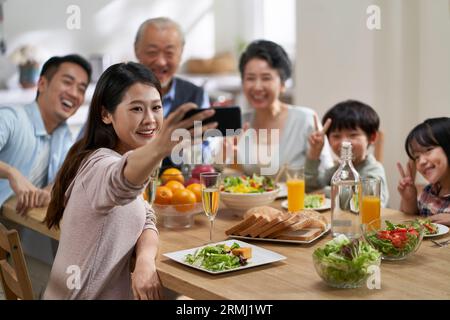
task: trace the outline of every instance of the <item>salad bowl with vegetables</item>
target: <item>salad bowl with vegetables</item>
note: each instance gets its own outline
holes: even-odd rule
[[[382,221],[377,219],[361,226],[363,235],[367,242],[380,252],[383,260],[403,260],[415,252],[419,247],[422,241],[424,234],[424,229],[423,225],[418,224],[408,221],[397,223],[388,220]]]
[[[345,235],[340,235],[330,241],[323,247],[317,248],[313,253],[313,260],[315,268],[319,276],[330,286],[340,288],[355,288],[363,285],[371,273],[370,267],[374,265],[379,266],[381,262],[381,254],[370,245],[362,239],[349,240]]]
[[[244,211],[254,207],[267,205],[273,202],[276,198],[280,190],[280,188],[275,184],[273,179],[269,177],[254,175],[252,176],[229,176],[224,178],[223,185],[221,192],[221,201],[228,207],[240,211]]]

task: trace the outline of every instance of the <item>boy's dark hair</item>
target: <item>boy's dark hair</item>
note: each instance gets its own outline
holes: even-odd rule
[[[265,40],[256,40],[249,44],[245,51],[241,55],[239,63],[239,68],[242,78],[244,74],[244,70],[246,65],[251,59],[256,58],[264,60],[269,64],[269,66],[277,70],[283,83],[291,77],[292,69],[292,65],[290,60],[285,50],[279,45],[271,41]]]
[[[50,82],[53,77],[58,70],[59,66],[63,63],[68,62],[73,63],[78,65],[85,70],[88,76],[88,83],[90,83],[92,70],[91,65],[88,61],[79,55],[75,54],[72,54],[64,56],[55,56],[46,61],[43,66],[40,75],[41,78],[43,76]],[[37,91],[36,98],[37,99],[39,95],[39,91]]]
[[[448,162],[450,162],[450,118],[446,117],[440,117],[438,118],[431,118],[426,120],[422,123],[413,128],[406,138],[405,145],[406,153],[410,159],[414,160],[414,153],[413,142],[415,142],[421,146],[425,147],[442,147],[447,157]]]
[[[353,129],[361,128],[369,138],[379,130],[380,120],[375,110],[367,104],[354,100],[347,100],[337,104],[327,111],[323,117],[322,122],[325,123],[328,118],[332,120],[330,128],[327,132],[327,136],[334,131],[345,129]]]

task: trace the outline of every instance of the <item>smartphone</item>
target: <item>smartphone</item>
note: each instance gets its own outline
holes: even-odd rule
[[[226,107],[219,107],[209,108],[215,110],[215,114],[209,118],[203,120],[202,124],[204,125],[213,122],[217,122],[218,124],[217,129],[221,132],[223,136],[227,135],[227,129],[232,129],[234,134],[238,134],[237,129],[241,129],[242,127],[241,110],[239,106],[228,106]],[[188,118],[200,112],[207,110],[198,108],[189,111],[185,114],[184,119]]]

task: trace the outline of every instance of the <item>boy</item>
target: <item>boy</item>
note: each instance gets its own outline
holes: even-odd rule
[[[373,177],[381,179],[381,207],[387,207],[389,197],[385,172],[381,163],[377,161],[373,155],[368,153],[368,149],[376,140],[378,134],[379,124],[379,118],[376,112],[368,105],[358,101],[352,100],[347,100],[336,105],[326,112],[323,118],[324,128],[319,130],[316,118],[316,131],[311,134],[309,138],[309,148],[305,165],[305,172],[306,184],[309,191],[320,189],[330,185],[331,179],[339,164],[319,174],[318,170],[320,163],[320,153],[323,147],[326,133],[330,145],[334,153],[339,156],[342,141],[346,140],[352,142],[353,164],[361,177]]]

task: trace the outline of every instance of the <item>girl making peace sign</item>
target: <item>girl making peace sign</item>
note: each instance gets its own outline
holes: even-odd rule
[[[401,196],[401,201],[400,210],[412,214],[419,214],[423,216],[429,216],[432,222],[448,225],[450,225],[450,169],[449,165],[450,157],[450,118],[446,117],[428,119],[418,125],[410,132],[406,140],[405,145],[406,151],[410,159],[405,170],[399,162],[397,164],[401,177],[398,186],[398,190]],[[416,170],[430,183],[423,190],[419,197],[415,183],[414,185]]]

